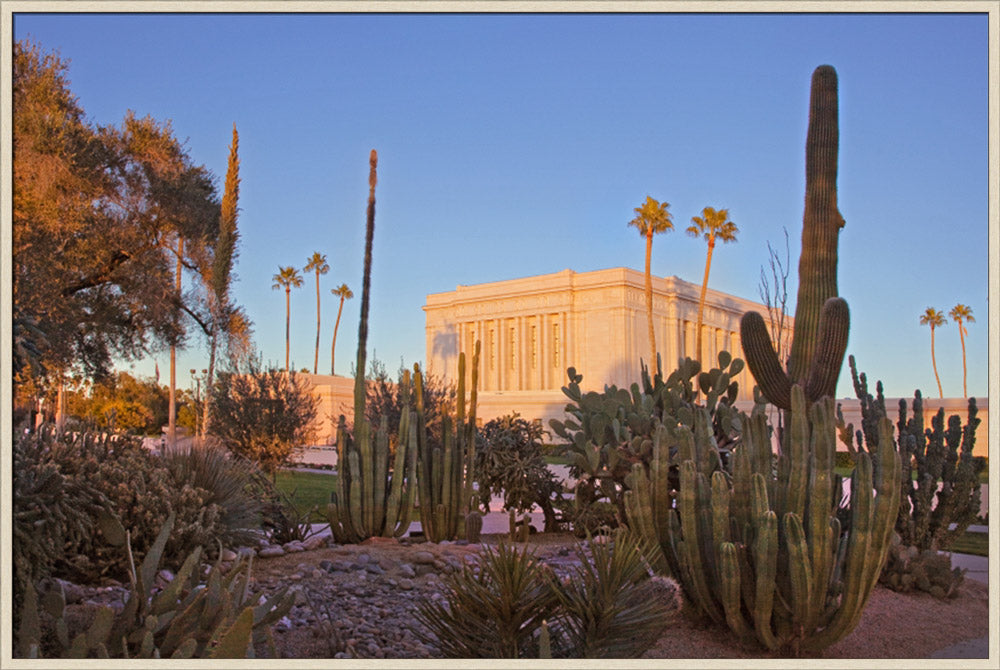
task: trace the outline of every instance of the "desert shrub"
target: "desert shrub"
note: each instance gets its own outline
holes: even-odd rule
[[[28,434],[17,430],[13,446],[12,476],[13,492],[12,555],[14,570],[14,603],[16,612],[27,587],[50,574],[68,559],[67,550],[87,542],[95,535],[95,521],[99,513],[108,507],[108,502],[95,481],[84,478],[67,477],[50,453],[54,438],[51,428],[44,427],[39,432]]]
[[[398,426],[404,404],[411,408],[415,404],[412,400],[407,404],[401,393],[403,376],[409,372],[401,363],[395,381],[388,373],[384,364],[375,359],[370,364],[365,387],[365,417],[372,426],[379,426],[382,416],[386,418],[390,427]],[[421,370],[424,420],[427,430],[428,443],[434,446],[442,446],[442,418],[447,407],[454,407],[456,396],[456,387],[442,378]],[[390,450],[394,453],[398,437],[393,434],[390,438]],[[348,426],[349,432],[353,436],[353,426]],[[408,392],[412,393],[412,383]]]
[[[448,658],[537,658],[547,652],[555,657],[637,657],[654,642],[664,627],[668,612],[679,604],[679,591],[673,581],[660,578],[651,581],[648,557],[653,549],[632,535],[619,530],[607,544],[592,542],[589,553],[577,546],[580,563],[571,576],[559,581],[550,568],[537,560],[526,545],[519,550],[502,543],[495,548],[484,547],[478,561],[445,578],[444,601],[419,601],[415,616],[424,628],[416,633]]]
[[[561,497],[562,485],[547,467],[543,454],[541,441],[546,433],[540,424],[527,421],[515,413],[489,421],[478,432],[474,470],[482,506],[488,507],[491,495],[503,495],[503,510],[513,510],[518,513],[529,511],[537,503],[544,512],[546,532],[558,530],[553,498]]]
[[[94,490],[100,501],[117,516],[131,536],[131,546],[138,557],[144,556],[153,543],[164,520],[173,512],[177,519],[163,553],[163,563],[176,568],[186,555],[199,546],[215,552],[218,541],[230,547],[249,539],[248,531],[259,527],[258,514],[259,506],[245,488],[252,483],[250,476],[252,468],[220,452],[196,449],[187,455],[177,454],[163,458],[143,448],[139,438],[119,435],[86,433],[74,434],[45,430],[37,438],[41,455],[35,468],[57,472],[64,487],[70,492]],[[77,581],[93,581],[104,576],[122,579],[128,572],[128,558],[106,544],[99,535],[81,530],[63,541],[63,555],[51,565],[56,574]],[[85,500],[78,502],[78,508],[94,518],[96,508]]]
[[[259,361],[251,360],[243,371],[230,370],[220,373],[211,389],[212,420],[209,429],[210,434],[235,453],[258,464],[267,472],[274,473],[277,468],[288,462],[295,448],[310,442],[313,423],[317,415],[318,399],[312,395],[308,381],[294,372],[289,373],[275,368],[261,369]]]

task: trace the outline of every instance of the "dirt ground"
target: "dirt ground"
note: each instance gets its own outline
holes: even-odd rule
[[[812,657],[816,658],[913,659],[927,658],[935,651],[966,640],[985,637],[988,633],[989,594],[987,585],[966,579],[957,597],[943,602],[921,592],[901,594],[879,586],[875,589],[864,610],[859,625],[844,639]],[[669,620],[661,638],[642,657],[649,659],[770,659],[776,656],[759,649],[741,647],[727,628],[708,624],[680,611]],[[320,647],[326,647],[326,641],[301,630],[301,634],[280,636],[280,646],[293,646],[298,658],[323,657]],[[314,558],[304,554],[254,562],[254,571],[259,577],[278,576],[292,564],[308,559],[321,561],[320,553],[331,550],[319,550]],[[531,537],[529,543],[546,552],[562,546],[571,546],[578,540],[569,533],[540,533]],[[371,553],[389,552],[394,556],[407,549],[398,545],[376,545],[369,547]],[[506,536],[483,536],[484,543],[491,544]]]

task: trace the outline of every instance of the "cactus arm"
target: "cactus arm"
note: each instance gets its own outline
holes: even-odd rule
[[[755,627],[758,639],[769,649],[777,649],[780,645],[771,628],[774,597],[776,590],[777,558],[778,546],[777,517],[773,511],[768,510],[756,519],[757,530],[753,548],[756,568],[756,586],[754,608],[753,608]]]
[[[868,453],[861,452],[852,477],[851,492],[852,522],[844,564],[844,592],[840,607],[832,618],[828,626],[803,643],[804,649],[820,649],[834,643],[853,630],[859,620],[865,601],[864,595],[868,588],[870,572],[875,561],[871,555],[873,506],[872,465]]]
[[[808,481],[808,455],[810,435],[810,428],[804,391],[799,384],[792,387],[792,409],[790,419],[790,439],[782,451],[788,456],[788,469],[786,481],[782,482],[785,493],[783,500],[784,506],[776,509],[781,516],[786,512],[792,512],[801,519],[804,515]]]
[[[741,344],[746,362],[755,380],[763,393],[772,404],[783,409],[790,408],[790,381],[774,349],[763,317],[758,312],[748,311],[742,317],[740,323]]]
[[[819,319],[816,343],[805,386],[806,396],[811,402],[826,396],[834,397],[846,350],[849,332],[850,320],[848,304],[842,297],[831,297],[824,303]]]
[[[737,559],[737,553],[735,545],[730,542],[723,542],[719,547],[720,598],[724,608],[726,621],[731,629],[736,633],[741,640],[746,641],[754,637],[754,632],[747,623],[743,615],[741,605],[741,588],[740,571]]]
[[[788,565],[791,590],[791,602],[793,614],[793,618],[805,632],[809,630],[804,625],[809,620],[814,603],[812,602],[813,582],[812,568],[809,557],[809,551],[801,518],[798,514],[790,512],[784,515],[784,522],[788,552]]]
[[[831,429],[834,402],[832,398],[827,398],[811,407],[814,426],[811,438],[812,442],[810,471],[808,533],[809,555],[812,568],[812,607],[805,623],[806,630],[810,630],[816,627],[830,582],[830,573],[833,568],[835,534],[830,524],[833,487],[832,475],[834,471],[835,431]]]
[[[373,473],[373,491],[372,496],[373,518],[372,532],[377,535],[383,535],[388,531],[386,501],[387,472],[390,455],[389,444],[388,419],[384,414],[380,420],[380,425],[375,437]]]
[[[704,564],[700,550],[702,542],[698,520],[697,487],[697,478],[694,461],[688,460],[681,463],[681,486],[679,498],[680,521],[684,532],[683,547],[682,551],[689,570],[693,592],[692,596],[698,606],[716,622],[721,623],[726,619],[714,599],[706,579],[710,574],[710,567]]]

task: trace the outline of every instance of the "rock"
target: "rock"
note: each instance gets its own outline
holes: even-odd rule
[[[414,566],[408,563],[405,563],[400,566],[399,571],[401,575],[408,578],[412,578],[416,576]]]
[[[319,562],[319,568],[328,572],[332,571],[333,562],[329,560],[325,559]]]
[[[437,559],[431,551],[421,550],[422,551],[417,551],[412,554],[411,559],[415,564],[433,564]]]
[[[283,556],[287,552],[280,546],[274,545],[272,546],[268,546],[258,551],[258,556],[262,558],[266,558]]]
[[[363,565],[368,563],[372,560],[370,554],[362,552],[355,557],[355,561],[359,564]]]
[[[306,551],[303,545],[300,541],[295,540],[288,542],[281,546],[287,553],[296,553]]]
[[[414,588],[414,584],[412,580],[407,578],[399,580],[398,585],[399,588],[406,591],[412,590]]]
[[[313,536],[302,542],[302,545],[306,551],[312,551],[324,546],[328,540],[328,536]]]

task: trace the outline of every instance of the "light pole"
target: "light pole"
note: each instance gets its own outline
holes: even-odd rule
[[[200,386],[201,378],[207,374],[207,369],[201,369],[201,376],[197,376],[197,369],[190,369],[191,378],[196,382],[196,389],[194,399],[195,424],[194,429],[194,437],[200,436],[201,432],[200,428],[201,424],[201,413]]]

